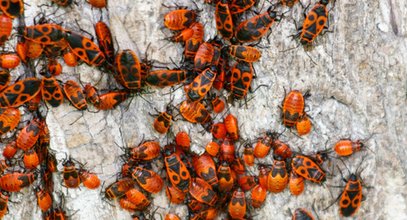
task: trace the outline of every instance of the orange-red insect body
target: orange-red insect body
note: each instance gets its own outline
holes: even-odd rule
[[[235,141],[239,139],[239,132],[238,121],[236,117],[233,114],[229,114],[224,118],[224,122],[226,130],[230,138]]]
[[[64,85],[63,90],[66,96],[73,106],[79,110],[86,110],[87,108],[87,102],[85,98],[85,96],[79,84],[72,80],[67,80]]]
[[[191,90],[187,93],[187,97],[192,101],[198,101],[204,98],[205,96],[210,90],[215,79],[217,71],[215,66],[210,67],[212,68],[207,68],[194,79],[191,85],[192,85]]]
[[[191,184],[189,191],[190,195],[194,198],[200,202],[213,206],[215,205],[218,199],[218,197],[215,191],[213,191],[211,185],[210,185],[202,179],[200,178],[194,178]]]
[[[231,199],[228,205],[228,212],[231,217],[235,219],[243,219],[246,214],[246,200],[244,192],[239,188],[238,189],[234,191]]]
[[[164,24],[168,29],[177,31],[178,30],[182,30],[189,27],[194,23],[197,16],[196,12],[192,10],[182,9],[177,9],[179,10],[174,10],[168,13],[164,16]]]
[[[117,74],[116,76],[115,74],[116,79],[126,88],[130,90],[139,90],[141,87],[141,67],[140,62],[137,56],[133,51],[129,50],[125,50],[120,52],[116,55],[115,62],[115,66]]]
[[[274,160],[273,166],[272,167],[269,173],[268,180],[268,189],[270,192],[277,193],[281,192],[286,188],[288,181],[288,175],[285,162],[281,160]]]
[[[114,55],[115,51],[114,47],[113,40],[110,30],[106,23],[102,22],[104,21],[100,21],[96,23],[95,28],[95,32],[98,42],[100,49],[104,54],[107,60],[111,63],[113,63],[114,59]]]
[[[14,108],[0,108],[0,135],[8,132],[15,129],[20,121],[21,117],[20,111],[18,109]]]
[[[276,11],[273,11],[273,7],[270,7],[267,11],[263,13],[256,16],[254,16],[240,23],[236,30],[236,32],[235,36],[238,41],[242,43],[252,42],[258,40],[267,33],[270,28],[273,24],[276,19],[277,19],[277,15]]]
[[[32,148],[37,141],[39,137],[42,128],[40,123],[38,119],[33,119],[28,125],[24,127],[18,135],[16,141],[17,147],[24,150],[28,150],[28,149]]]
[[[335,152],[340,156],[349,156],[356,152],[357,152],[364,148],[364,144],[359,140],[355,141],[349,140],[344,139],[337,142],[334,147]]]
[[[321,0],[320,2],[315,5],[307,15],[303,23],[303,25],[300,34],[299,33],[300,39],[300,43],[304,45],[311,44],[315,39],[322,31],[324,29],[328,19],[328,11],[326,7],[329,2],[329,0]]]
[[[153,171],[140,167],[136,167],[132,173],[132,176],[138,183],[143,189],[150,193],[156,193],[160,192],[164,184],[162,179],[158,174]]]
[[[167,175],[172,185],[179,190],[183,192],[187,192],[191,183],[191,177],[189,172],[186,166],[181,160],[178,156],[177,154],[173,153],[168,149],[166,149],[165,152],[166,156],[164,158],[165,165],[166,167]]]
[[[86,37],[73,32],[67,32],[65,36],[65,38],[67,41],[71,50],[76,56],[87,64],[91,66],[99,66],[103,64],[106,60],[104,55],[100,50],[98,46],[90,39]]]
[[[233,36],[234,31],[233,28],[233,24],[232,15],[229,9],[228,1],[226,0],[220,0],[216,5],[215,15],[216,23],[216,27],[218,31],[222,36],[225,39],[231,39]]]
[[[40,80],[36,78],[26,78],[26,79],[18,81],[14,84],[10,85],[0,93],[0,107],[18,107],[28,102],[36,96],[40,91],[41,80]]]
[[[194,169],[197,175],[203,179],[205,181],[212,186],[217,186],[219,181],[216,172],[216,168],[215,163],[211,156],[209,154],[205,153],[201,155],[193,157],[192,161]]]
[[[282,111],[283,124],[288,127],[292,127],[302,118],[305,113],[304,112],[304,105],[305,107],[304,96],[297,90],[292,90],[294,91],[290,91],[290,93],[286,95],[285,99],[283,100]]]
[[[34,173],[28,173],[15,172],[11,173],[7,173],[0,177],[0,188],[5,191],[12,192],[17,192],[21,190],[21,189],[30,185],[34,182],[35,178]]]
[[[228,49],[229,54],[237,60],[240,61],[250,62],[254,62],[258,61],[261,57],[261,52],[257,49],[253,47],[249,46],[239,45],[232,45],[227,47]]]
[[[292,159],[291,166],[292,170],[300,176],[304,178],[313,182],[320,183],[324,182],[326,179],[326,175],[322,168],[315,162],[310,158],[302,155],[297,155]]]

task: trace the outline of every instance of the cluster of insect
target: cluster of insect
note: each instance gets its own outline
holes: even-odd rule
[[[205,42],[205,27],[198,19],[200,10],[176,7],[164,15],[163,27],[175,33],[165,40],[184,44],[184,52],[180,67],[164,69],[154,66],[155,60],[141,59],[130,49],[116,51],[112,35],[107,24],[102,19],[94,25],[97,43],[79,27],[75,31],[55,22],[43,12],[34,18],[33,25],[26,27],[24,17],[24,2],[20,0],[1,0],[0,31],[0,44],[4,45],[11,35],[14,18],[18,18],[17,38],[15,52],[1,52],[0,57],[0,132],[2,143],[6,140],[0,165],[1,172],[0,181],[0,218],[6,214],[10,193],[18,192],[23,188],[34,184],[35,194],[44,219],[67,219],[63,196],[55,197],[53,175],[57,172],[62,173],[63,185],[67,188],[78,188],[81,184],[89,189],[97,189],[102,185],[97,175],[86,169],[84,164],[68,156],[62,161],[63,170],[58,172],[55,152],[50,149],[50,135],[46,121],[47,107],[59,107],[66,99],[79,111],[88,110],[91,103],[96,110],[111,110],[131,97],[142,96],[152,87],[164,88],[182,84],[186,98],[178,104],[168,103],[165,111],[155,115],[153,127],[159,134],[167,134],[168,144],[162,148],[158,141],[143,141],[137,146],[123,147],[122,168],[116,181],[106,184],[102,194],[109,204],[117,200],[122,208],[132,213],[133,219],[154,218],[152,195],[158,193],[165,187],[168,200],[171,204],[187,204],[190,219],[214,219],[226,210],[231,219],[252,219],[252,210],[262,208],[268,193],[280,193],[288,186],[292,194],[297,196],[303,193],[305,180],[320,184],[326,180],[327,173],[323,167],[334,151],[339,157],[348,156],[364,148],[362,141],[341,140],[335,145],[334,150],[319,151],[308,155],[294,151],[280,139],[281,133],[268,131],[256,140],[241,140],[239,132],[238,117],[228,112],[227,104],[247,99],[255,73],[253,63],[261,59],[261,53],[257,46],[268,33],[273,24],[284,20],[284,15],[277,10],[301,6],[300,1],[282,1],[270,7],[264,12],[247,18],[258,1],[221,0],[204,2],[215,8],[214,15],[219,36]],[[85,63],[106,73],[117,81],[116,88],[103,93],[91,84],[82,85],[81,81],[69,80],[62,82],[56,78],[62,73],[62,65],[57,61],[61,57],[66,65],[72,67]],[[304,112],[306,95],[294,89],[288,93],[282,103],[282,123],[289,128],[295,128],[299,136],[309,134],[312,129],[311,118]],[[308,13],[297,36],[303,45],[311,45],[315,39],[324,29],[328,18],[328,0],[322,0],[309,9],[303,9]],[[188,122],[201,124],[204,130],[212,133],[213,140],[206,145],[204,154],[199,155],[191,151],[191,140],[187,132],[180,131],[171,139],[171,126],[178,115]],[[344,216],[352,216],[359,209],[362,199],[362,184],[357,172],[347,178],[347,183],[339,197],[340,213]],[[74,4],[81,4],[70,0],[50,0],[52,4],[43,6],[69,9]],[[304,209],[296,209],[292,219],[313,219],[311,212]],[[91,6],[107,13],[105,0],[88,0]],[[12,83],[12,71],[21,65],[27,73]],[[274,158],[272,164],[258,162],[268,157],[271,150]],[[174,213],[168,213],[164,219],[181,219]],[[165,167],[166,178],[156,171],[160,167]],[[257,170],[259,175],[254,175],[250,170]],[[214,115],[222,119],[215,122]],[[223,98],[227,91],[229,99]],[[22,121],[23,116],[30,119]],[[15,171],[19,167],[24,171]]]

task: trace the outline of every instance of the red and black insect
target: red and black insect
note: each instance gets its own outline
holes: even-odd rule
[[[218,65],[219,60],[220,56],[220,49],[217,45],[216,43],[207,42],[203,42],[199,47],[194,58],[194,70],[200,72],[204,70],[211,65],[215,66]]]
[[[192,25],[191,24],[191,28],[194,31],[192,37],[186,40],[184,48],[184,53],[185,59],[189,60],[193,60],[198,50],[200,45],[203,42],[204,30],[202,23],[196,22]]]
[[[208,143],[205,148],[205,152],[212,156],[212,157],[216,157],[218,155],[220,148],[219,144],[216,142],[212,141]]]
[[[209,113],[203,104],[197,101],[196,102],[192,102],[188,100],[186,100],[181,103],[179,110],[181,115],[188,121],[192,123],[196,123],[205,124],[211,122],[212,119]]]
[[[40,163],[40,161],[38,155],[34,149],[32,148],[27,150],[26,150],[23,157],[24,167],[27,169],[35,169]]]
[[[283,124],[288,127],[292,127],[296,125],[296,124],[305,114],[304,110],[305,104],[305,99],[301,92],[297,90],[291,90],[285,97],[283,101],[282,108],[282,112]],[[307,96],[307,92],[305,96]]]
[[[109,110],[113,109],[120,104],[126,100],[129,96],[129,92],[124,90],[119,90],[121,91],[112,91],[99,95],[99,102],[94,103],[94,106],[99,110]]]
[[[260,208],[264,203],[266,199],[267,193],[267,189],[262,187],[260,184],[257,184],[251,191],[251,196],[252,206],[255,208]]]
[[[20,65],[20,57],[15,53],[3,53],[1,54],[0,55],[0,67],[2,68],[9,69],[13,69]]]
[[[138,207],[136,209],[143,210],[149,206],[151,202],[146,195],[137,189],[135,188],[131,188],[133,189],[130,189],[125,193],[126,199]]]
[[[300,136],[305,135],[309,133],[310,133],[311,129],[312,129],[312,125],[311,121],[307,115],[304,115],[296,124],[296,128],[297,132]]]
[[[115,62],[116,75],[115,76],[122,85],[127,89],[136,91],[140,90],[141,86],[141,69],[140,62],[137,56],[133,51],[129,50],[125,50],[120,52],[116,55]]]
[[[26,41],[25,42],[25,48],[26,46],[25,53],[26,57],[33,59],[37,59],[38,58],[43,54],[44,50],[44,46],[43,44],[28,40]]]
[[[186,195],[187,194],[179,190],[172,185],[170,185],[166,187],[166,193],[168,200],[169,198],[170,203],[179,204],[181,204],[185,199]]]
[[[337,142],[334,147],[334,151],[336,152],[338,156],[348,156],[352,155],[352,154],[362,150],[365,146],[363,142],[359,140],[353,141],[348,139],[344,139]]]
[[[257,177],[253,175],[240,174],[239,176],[238,174],[237,181],[239,186],[242,190],[246,192],[254,188],[257,184]]]
[[[86,37],[76,33],[72,32],[66,32],[65,37],[68,43],[71,50],[76,56],[87,64],[91,66],[99,66],[103,64],[106,60],[104,55],[101,51],[99,47],[90,39]]]
[[[50,58],[48,60],[47,68],[49,73],[53,76],[57,76],[61,74],[62,72],[62,66],[56,59]]]
[[[258,0],[232,0],[230,1],[229,2],[229,7],[231,14],[239,14],[244,12],[248,10],[253,6],[256,4],[257,4]]]
[[[133,148],[130,150],[130,154],[131,158],[137,161],[147,161],[152,160],[156,158],[160,155],[160,146],[158,142],[152,141],[146,141],[138,146]]]
[[[18,148],[17,150],[16,142],[14,141],[11,142],[4,147],[3,151],[3,155],[6,159],[10,159],[14,157],[14,156],[17,152]]]
[[[230,138],[225,138],[222,142],[220,149],[220,156],[221,160],[222,160],[226,161],[230,163],[234,161],[235,159],[235,146],[233,140],[229,139]]]
[[[16,138],[16,141],[17,147],[23,150],[27,150],[33,147],[39,138],[42,128],[42,126],[38,118],[34,118],[36,119],[31,120],[29,124],[23,128]]]
[[[273,9],[272,5],[267,11],[256,16],[254,16],[248,19],[249,20],[242,21],[236,29],[235,37],[239,42],[244,43],[256,41],[262,39],[260,38],[267,34],[268,30],[270,29],[274,22],[279,20],[277,17],[277,12],[273,10]]]
[[[238,189],[233,192],[232,196],[228,205],[228,212],[230,216],[234,219],[242,219],[245,217],[246,213],[246,207],[247,209],[245,194],[239,187]]]
[[[177,189],[185,193],[187,192],[191,183],[191,177],[189,172],[186,166],[181,160],[179,156],[175,153],[173,151],[175,146],[171,145],[167,145],[164,149],[164,161],[167,173],[168,178],[173,186]]]
[[[226,161],[223,161],[221,165],[219,166],[217,174],[218,175],[219,189],[222,192],[230,192],[232,189],[235,183],[236,179],[233,174],[231,169],[229,165]]]
[[[133,179],[129,178],[124,178],[120,179],[106,187],[105,191],[104,192],[105,198],[110,199],[108,200],[118,199],[124,196],[126,192],[133,188],[135,183],[135,182]]]
[[[177,9],[179,10],[174,10],[168,13],[164,16],[164,24],[168,29],[177,31],[185,29],[191,26],[195,22],[197,15],[196,11],[192,10],[184,9]]]
[[[79,84],[72,80],[67,80],[69,81],[66,81],[63,88],[65,95],[74,107],[78,109],[79,110],[86,110],[87,108],[87,104],[84,93],[83,92]]]
[[[279,157],[284,160],[292,157],[292,152],[291,148],[287,144],[283,142],[278,139],[274,139],[272,143],[272,145],[274,156]]]
[[[227,133],[226,128],[224,124],[225,123],[217,123],[213,124],[211,128],[211,132],[214,138],[221,140],[225,138],[226,138]]]
[[[231,140],[235,141],[239,139],[239,130],[238,121],[236,117],[232,114],[229,114],[224,118],[224,122],[225,126],[228,136]]]
[[[147,84],[151,86],[156,86],[161,88],[169,86],[171,86],[184,82],[187,78],[189,76],[193,75],[193,72],[188,70],[176,69],[172,69],[164,70],[166,69],[162,70],[159,70],[149,71],[145,79]]]
[[[189,134],[184,131],[179,131],[181,132],[178,132],[175,138],[176,144],[177,146],[182,148],[184,152],[188,152],[190,151],[191,141],[189,135]]]
[[[220,96],[214,95],[213,95],[210,100],[211,102],[212,108],[215,113],[219,113],[223,112],[223,111],[225,108],[225,104],[224,100],[219,97]]]
[[[11,18],[14,18],[19,16],[23,14],[24,10],[24,4],[23,0],[1,0],[0,4],[0,8],[3,12],[3,13]]]
[[[230,55],[238,61],[253,62],[254,62],[258,61],[261,57],[261,52],[256,48],[251,46],[237,45],[232,45],[226,47]]]
[[[234,28],[231,12],[229,8],[228,1],[226,0],[220,0],[216,5],[215,15],[216,23],[216,27],[218,31],[223,38],[228,40],[232,38],[234,33],[233,26]]]
[[[155,110],[159,113],[158,115],[150,114],[150,115],[155,117],[153,124],[154,129],[161,134],[166,134],[168,131],[172,123],[173,119],[172,112],[172,108],[170,104],[168,104],[166,108],[166,111],[162,112],[159,112],[156,108]]]
[[[298,155],[294,156],[291,162],[291,166],[292,170],[300,176],[304,178],[313,182],[320,183],[324,182],[326,179],[326,174],[324,170],[314,161],[309,157],[302,155]]]
[[[299,34],[301,44],[306,45],[312,44],[312,43],[319,34],[326,28],[325,24],[327,23],[328,19],[328,11],[326,7],[329,2],[329,0],[320,0],[319,3],[315,4],[315,5],[307,15],[303,23],[303,25]]]
[[[70,158],[63,162],[64,169],[63,167],[63,182],[65,187],[70,188],[78,188],[81,182],[78,170],[75,165],[75,164],[71,158]]]
[[[238,99],[240,99],[245,98],[251,86],[252,78],[253,80],[254,70],[252,64],[248,62],[241,61],[239,62],[238,62],[232,67],[230,80],[230,84],[229,86],[233,96],[233,98]]]
[[[194,168],[196,174],[213,187],[217,186],[219,181],[216,172],[216,168],[215,163],[211,156],[209,154],[205,153],[199,156],[194,156],[192,159],[193,168]]]
[[[57,107],[63,103],[64,98],[62,90],[59,83],[58,82],[49,72],[44,72],[43,75],[41,92],[43,100],[48,102],[52,107]]]
[[[210,67],[212,68],[208,68],[203,71],[196,77],[195,78],[191,84],[192,85],[190,90],[188,91],[187,96],[190,100],[195,102],[200,100],[203,99],[210,90],[215,79],[217,71],[215,66]]]
[[[211,185],[207,183],[207,182],[200,178],[194,178],[192,181],[189,191],[189,194],[194,198],[200,202],[203,203],[213,206],[215,205],[218,199],[216,192],[212,189]]]
[[[263,158],[267,156],[268,155],[273,143],[275,134],[273,132],[267,131],[264,137],[259,139],[256,144],[254,148],[254,156],[257,158]]]
[[[163,181],[161,177],[155,172],[141,167],[136,167],[132,172],[132,177],[137,181],[141,188],[150,193],[156,193],[160,192],[163,187],[164,182]]]
[[[268,180],[268,189],[270,192],[277,193],[282,192],[286,187],[288,183],[288,175],[285,162],[279,158],[275,159],[272,167],[269,173]]]
[[[35,174],[33,173],[29,173],[14,172],[10,173],[7,173],[1,176],[0,179],[0,189],[10,192],[18,192],[23,188],[28,186],[32,184],[36,178]]]
[[[67,48],[63,54],[63,59],[66,65],[71,66],[69,67],[73,67],[77,66],[78,62],[77,56],[68,48]]]
[[[59,25],[57,24],[48,23],[44,24],[39,24],[25,27],[24,32],[24,37],[29,40],[39,44],[46,45],[51,45],[55,44],[64,39],[65,35],[65,29],[64,29]]]
[[[10,85],[0,93],[0,107],[18,107],[29,101],[35,97],[40,91],[41,80],[40,80],[36,78],[26,78],[28,79],[21,80],[11,85]]]
[[[267,166],[263,164],[259,164],[258,167],[259,172],[258,177],[258,181],[260,186],[261,186],[265,189],[267,189],[268,176],[270,171],[268,167]]]
[[[244,147],[243,155],[243,159],[246,165],[248,166],[252,166],[254,165],[254,161],[255,159],[253,151],[254,151],[253,147],[249,144],[245,144]]]
[[[34,189],[36,194],[38,207],[40,208],[42,212],[45,212],[49,210],[52,206],[53,200],[51,196],[50,192],[49,192],[45,189],[39,188],[39,187]]]
[[[21,118],[21,114],[19,110],[18,109],[9,107],[10,108],[0,108],[0,134],[3,134],[15,129],[19,123]]]
[[[304,178],[298,175],[294,172],[292,172],[290,173],[289,182],[289,187],[291,194],[297,196],[301,194],[303,192],[304,188]]]
[[[110,30],[106,23],[102,21],[98,21],[100,22],[97,22],[94,28],[95,28],[95,32],[98,42],[100,49],[103,53],[105,55],[106,59],[109,63],[113,63],[114,61],[114,55],[115,51],[113,41],[112,35]]]

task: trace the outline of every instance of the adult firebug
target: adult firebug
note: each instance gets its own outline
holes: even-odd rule
[[[252,17],[247,20],[241,22],[237,28],[236,29],[235,37],[239,42],[244,43],[251,42],[259,40],[265,35],[266,35],[268,31],[276,20],[278,20],[277,17],[277,12],[273,10],[273,6],[270,6],[267,11],[258,15]]]
[[[232,17],[227,0],[221,0],[216,4],[215,15],[216,23],[216,27],[221,36],[225,39],[231,39],[233,36],[234,32],[233,27],[234,27]]]

